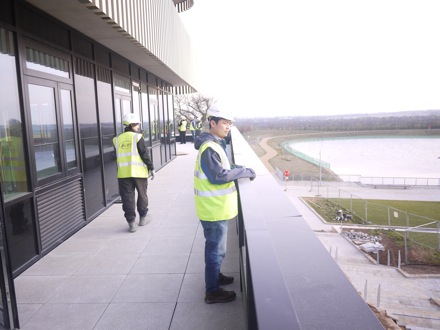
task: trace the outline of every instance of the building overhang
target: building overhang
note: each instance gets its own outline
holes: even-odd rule
[[[135,64],[174,86],[182,86],[195,90],[191,83],[187,81],[168,66],[154,54],[131,35],[111,18],[104,14],[102,9],[95,6],[92,1],[84,0],[25,0],[39,9],[111,50],[129,60]]]

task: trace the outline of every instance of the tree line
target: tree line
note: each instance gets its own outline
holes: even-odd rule
[[[382,115],[354,116],[347,117],[341,116],[311,117],[288,117],[266,118],[245,118],[237,121],[236,125],[242,133],[254,130],[294,130],[333,131],[379,130],[390,130],[421,129],[428,130],[440,129],[440,111],[425,115],[392,115],[386,116]]]

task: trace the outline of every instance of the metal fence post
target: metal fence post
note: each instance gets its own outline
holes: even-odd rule
[[[364,292],[364,300],[367,301],[367,285],[368,287],[367,283],[368,285],[368,280],[365,281]]]
[[[405,252],[405,264],[408,264],[408,245],[407,240],[408,232],[408,228],[405,232],[404,242]]]
[[[388,224],[391,229],[390,211],[389,205],[388,207],[387,205],[388,217]]]
[[[440,221],[438,221],[437,224],[437,231],[438,247],[438,251],[440,251]]]
[[[365,220],[367,224],[368,222],[368,201],[365,201]]]

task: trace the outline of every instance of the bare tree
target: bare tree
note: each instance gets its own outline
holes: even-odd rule
[[[197,118],[204,122],[206,121],[207,111],[214,102],[215,104],[214,98],[206,96],[200,93],[193,93],[195,94],[177,95],[174,98],[174,102],[175,116],[179,119],[182,115],[189,121],[194,118]]]

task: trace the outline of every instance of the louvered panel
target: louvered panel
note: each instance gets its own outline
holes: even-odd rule
[[[190,36],[181,20],[173,2],[161,0],[126,1],[114,0],[85,0],[80,2],[108,24],[122,36],[130,40],[144,52],[137,61],[150,64],[153,61],[161,65],[165,65],[178,75],[192,84],[196,78],[194,74],[194,59]],[[188,3],[188,9],[192,6],[194,0],[180,0],[176,3],[181,3],[179,9],[185,9],[184,4]]]
[[[57,242],[65,240],[69,236],[77,229],[81,228],[85,222],[84,200],[82,184],[81,180],[76,180],[56,187],[37,196],[37,208],[42,248],[42,252],[52,248]]]

